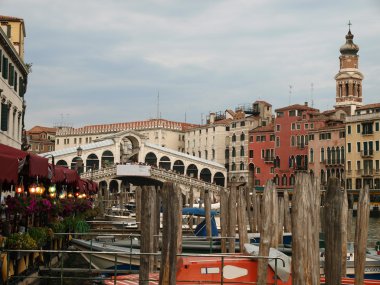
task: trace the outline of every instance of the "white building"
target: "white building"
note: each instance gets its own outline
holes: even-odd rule
[[[0,112],[0,143],[20,149],[22,145],[22,136],[24,128],[24,118],[25,106],[24,95],[26,90],[28,70],[23,60],[23,41],[25,34],[23,19],[5,16],[0,16],[0,22],[1,26],[0,33],[0,99],[1,103]]]

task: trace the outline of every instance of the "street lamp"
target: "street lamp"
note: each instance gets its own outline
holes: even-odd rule
[[[77,156],[80,157],[82,156],[83,150],[80,145],[79,145],[77,149],[76,148],[77,152]]]

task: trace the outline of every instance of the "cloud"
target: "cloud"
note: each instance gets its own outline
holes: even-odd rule
[[[379,7],[375,0],[353,1],[279,1],[269,0],[180,1],[158,0],[153,1],[87,0],[55,0],[52,6],[50,0],[3,0],[1,13],[24,18],[26,25],[26,62],[33,62],[33,72],[30,76],[26,98],[28,106],[26,123],[28,128],[36,124],[49,125],[60,119],[60,114],[68,114],[73,124],[79,126],[84,124],[141,120],[156,116],[156,97],[159,89],[161,114],[167,119],[183,121],[186,113],[186,121],[200,123],[201,113],[235,108],[238,104],[251,103],[260,98],[273,104],[275,109],[289,104],[289,84],[294,85],[291,103],[301,103],[312,98],[310,84],[314,84],[315,105],[321,109],[333,108],[335,97],[335,85],[334,76],[339,70],[339,47],[344,43],[348,20],[353,23],[354,40],[360,47],[360,68],[365,76],[363,87],[364,100],[369,103],[375,101],[380,91],[377,82],[380,58],[380,41],[378,34],[380,24]]]

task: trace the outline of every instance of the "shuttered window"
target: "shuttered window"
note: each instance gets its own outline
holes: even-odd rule
[[[13,64],[9,63],[9,71],[8,82],[10,86],[13,86],[14,82],[14,68]]]
[[[9,109],[7,104],[2,103],[1,106],[1,130],[3,131],[7,131],[8,129],[8,125]]]
[[[0,73],[2,70],[2,50],[0,50]]]
[[[18,83],[18,76],[17,72],[14,72],[14,89],[17,93]]]
[[[5,56],[1,57],[3,58],[2,71],[2,75],[4,79],[8,79],[8,60]]]

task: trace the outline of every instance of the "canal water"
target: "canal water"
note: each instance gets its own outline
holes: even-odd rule
[[[377,241],[380,241],[380,217],[369,217],[368,243],[368,247],[374,247]],[[70,277],[78,277],[74,279],[65,279],[63,284],[68,285],[76,285],[81,284],[85,285],[100,284],[99,282],[95,282],[92,280],[86,280],[81,278],[86,278],[86,274],[72,273],[71,272]],[[74,255],[68,258],[65,263],[64,267],[79,268],[88,268],[88,263],[79,255]],[[42,285],[57,285],[61,284],[59,279],[52,279],[48,280],[41,280],[35,284]],[[355,238],[355,233],[356,217],[353,217],[351,231],[349,232],[348,241],[353,242]]]

